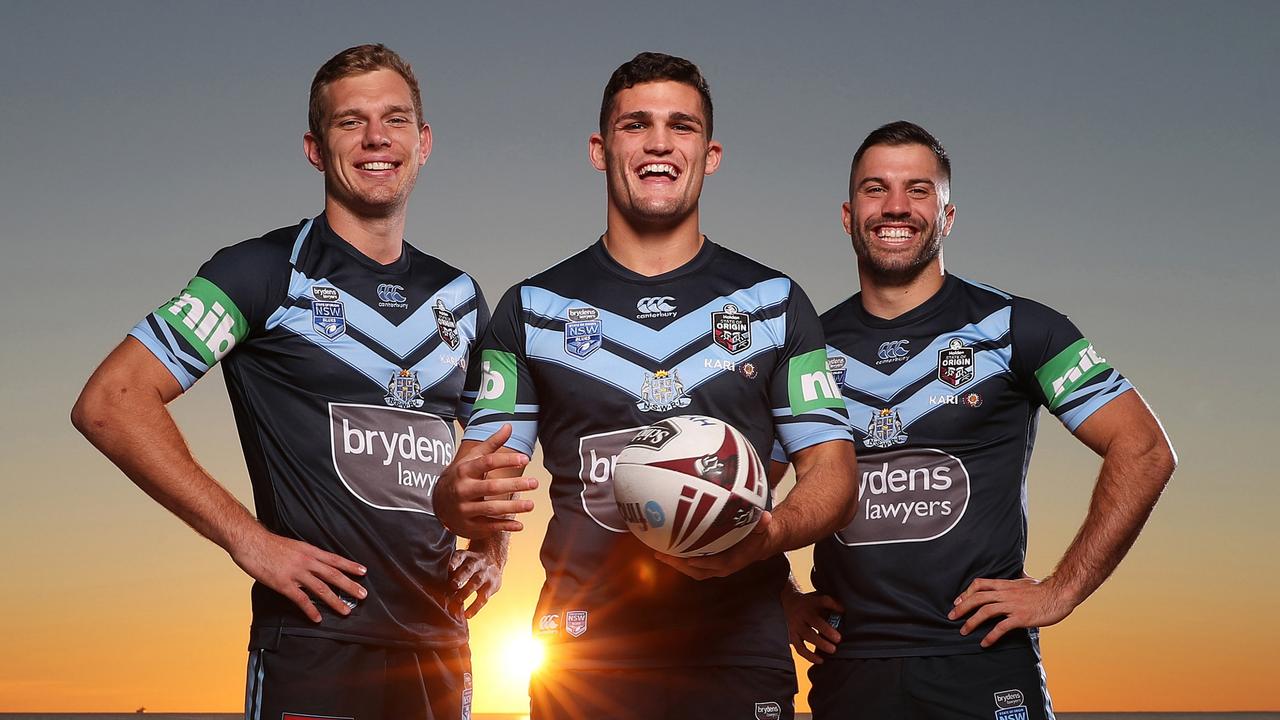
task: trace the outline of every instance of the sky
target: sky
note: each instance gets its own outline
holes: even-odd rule
[[[249,582],[223,553],[151,502],[72,430],[67,415],[86,377],[137,320],[176,293],[216,249],[320,212],[323,183],[301,154],[309,80],[323,60],[351,44],[382,41],[414,63],[435,144],[410,206],[407,240],[476,276],[489,298],[594,241],[604,229],[604,182],[586,159],[603,86],[614,68],[643,49],[674,53],[697,61],[710,81],[724,162],[703,189],[702,224],[707,236],[794,276],[821,311],[857,291],[852,254],[839,222],[850,157],[865,133],[886,122],[908,118],[931,130],[951,152],[956,222],[945,252],[948,270],[1048,304],[1069,315],[1153,405],[1180,455],[1180,468],[1137,545],[1109,582],[1042,640],[1051,690],[1058,710],[1280,710],[1274,650],[1280,643],[1276,470],[1264,454],[1280,425],[1273,402],[1280,345],[1276,197],[1280,6],[1270,2],[562,3],[107,3],[7,0],[0,7],[0,355],[4,379],[0,420],[0,545],[6,558],[0,580],[0,711],[232,711],[242,707]],[[527,531],[516,537],[503,589],[473,624],[477,712],[522,711],[524,679],[506,648],[526,636],[541,574],[536,552],[547,515],[544,490]],[[1030,573],[1048,574],[1084,515],[1098,460],[1046,414],[1030,472]],[[170,406],[198,459],[248,505],[252,499],[219,371]],[[798,551],[792,564],[806,575],[808,551]]]

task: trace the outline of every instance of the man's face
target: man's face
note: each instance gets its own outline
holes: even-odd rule
[[[388,68],[340,79],[323,88],[322,99],[325,112],[322,137],[308,132],[305,137],[305,149],[310,163],[324,173],[327,196],[358,216],[380,216],[403,210],[422,164],[426,162],[431,146],[431,131],[416,115],[409,86],[399,74]]]
[[[954,206],[948,203],[949,183],[932,151],[922,144],[899,145],[876,145],[867,149],[854,170],[850,192],[850,201],[843,204],[843,223],[852,240],[861,268],[881,277],[910,280],[938,259],[943,239],[950,231],[954,217]]]
[[[609,123],[604,135],[594,134],[589,141],[592,164],[607,175],[608,203],[634,224],[656,226],[678,223],[696,208],[704,177],[717,170],[722,152],[721,144],[708,140],[702,98],[696,89],[686,84],[670,81],[640,83],[615,95]]]

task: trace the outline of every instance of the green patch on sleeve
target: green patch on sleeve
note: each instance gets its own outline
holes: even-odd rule
[[[1091,379],[1111,367],[1106,360],[1098,355],[1088,340],[1083,337],[1060,352],[1036,371],[1035,376],[1047,400],[1049,410],[1054,410],[1075,391],[1084,385]]]
[[[810,352],[790,358],[788,368],[788,386],[789,402],[793,416],[799,415],[821,408],[843,409],[843,399],[838,386],[828,369],[826,349],[817,349]]]
[[[488,409],[510,414],[515,412],[518,378],[516,357],[513,353],[496,350],[487,349],[481,351],[481,377],[475,409]]]
[[[195,276],[180,295],[155,311],[198,352],[205,363],[211,366],[224,357],[237,344],[249,334],[248,322],[232,300],[216,285],[207,279]]]

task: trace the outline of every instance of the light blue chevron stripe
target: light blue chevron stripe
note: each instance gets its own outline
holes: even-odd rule
[[[176,358],[177,353],[163,341],[155,337],[144,319],[127,334],[137,339],[159,360],[180,384],[184,391],[190,388],[199,378],[191,374]],[[164,321],[160,320],[161,327],[165,326]]]
[[[1011,295],[991,286],[961,277],[955,276],[960,280],[966,283],[995,294],[1004,299],[1008,300],[1013,299]]]
[[[400,358],[406,357],[438,334],[433,308],[437,299],[441,300],[446,308],[452,312],[475,296],[474,284],[466,273],[461,275],[439,290],[412,314],[398,325],[387,320],[377,309],[369,307],[345,291],[341,297],[346,322]],[[337,285],[325,279],[311,279],[295,269],[290,275],[289,298],[312,297],[310,290],[313,285],[321,284],[340,289]],[[283,316],[278,311],[270,317],[278,324],[283,322]],[[470,335],[474,337],[474,318]],[[423,335],[424,328],[431,331]]]
[[[639,398],[639,390],[643,381],[645,369],[602,349],[583,359],[570,356],[565,353],[561,344],[561,334],[525,326],[529,337],[526,342],[530,348],[526,356],[531,360],[537,360],[557,365],[573,372],[590,377],[612,387],[633,397]],[[557,338],[554,349],[546,347],[551,344],[538,336]],[[629,379],[633,384],[633,388],[618,383],[614,377],[626,383]],[[682,384],[685,380],[682,374],[681,378]]]
[[[789,463],[789,457],[779,440],[775,439],[770,456],[770,460],[774,462]]]
[[[189,355],[182,349],[182,345],[173,332],[172,328],[156,313],[152,313],[156,318],[156,324],[163,335],[162,339],[176,359],[189,364],[198,369],[201,375],[207,373],[211,366],[205,363],[201,357]]]
[[[959,338],[968,346],[987,341],[999,339],[1008,333],[1010,328],[1011,307],[1005,306],[980,321],[955,330],[939,334],[929,345],[888,375],[884,375],[882,371],[841,353],[846,359],[846,385],[887,401],[905,388],[926,376],[937,372],[938,352],[947,347],[951,338]],[[828,347],[829,355],[834,348]]]
[[[1105,389],[1097,393],[1087,402],[1059,416],[1059,420],[1073,433],[1089,416],[1124,392],[1134,388],[1128,380],[1121,377],[1118,372],[1112,370],[1111,374],[1103,385]]]
[[[470,421],[463,436],[463,440],[484,441],[500,429],[502,425],[508,423],[512,425],[512,434],[504,446],[527,455],[531,455],[537,438],[537,421],[516,421],[502,418],[503,414],[490,410],[480,410]]]
[[[668,358],[711,331],[711,312],[722,310],[725,305],[732,303],[744,311],[752,312],[786,302],[792,284],[787,278],[774,278],[714,299],[693,310],[680,308],[680,317],[661,329],[650,328],[633,319],[598,308],[604,335],[613,341],[659,362]],[[539,287],[527,286],[521,290],[522,304],[526,310],[544,318],[568,321],[568,308],[596,307],[582,300],[568,298]],[[751,323],[753,344],[763,341],[773,346],[781,346],[785,337],[785,316]],[[677,347],[672,340],[677,338],[688,338]],[[562,342],[562,335],[556,334],[557,342]]]
[[[314,219],[308,219],[298,234],[293,245],[290,258],[290,262],[291,266],[296,265],[304,241],[313,225]]]

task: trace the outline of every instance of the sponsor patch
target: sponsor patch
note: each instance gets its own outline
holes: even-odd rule
[[[934,449],[899,449],[885,452],[858,454],[858,499],[857,514],[850,524],[835,534],[843,545],[854,546],[927,541],[944,535],[957,525],[966,510],[970,494],[970,478],[962,461],[947,453]]]
[[[1083,338],[1066,348],[1035,372],[1035,376],[1042,389],[1050,410],[1054,410],[1074,392],[1094,377],[1111,367],[1105,358],[1098,355],[1088,340]]]
[[[1001,709],[995,711],[995,716],[996,720],[1029,720],[1029,713],[1025,706]]]
[[[451,350],[456,350],[461,342],[455,316],[450,310],[446,308],[441,300],[437,299],[433,309],[438,331],[442,341],[446,343]]]
[[[157,310],[156,314],[176,330],[201,357],[206,364],[213,365],[249,334],[248,322],[229,297],[216,284],[196,275],[181,294]]]
[[[579,358],[586,358],[600,348],[602,344],[602,322],[596,308],[570,308],[567,312],[568,320],[564,327],[564,348],[567,353]]]
[[[582,485],[580,496],[583,507],[589,517],[600,527],[613,532],[626,532],[626,525],[620,513],[611,484],[617,456],[642,428],[634,427],[620,430],[585,436],[579,439],[580,470],[579,475]]]
[[[878,411],[873,411],[867,427],[864,442],[865,446],[871,448],[885,448],[905,443],[907,439],[899,413],[896,409],[884,408]]]
[[[432,493],[440,474],[453,458],[455,443],[453,425],[434,415],[410,410],[358,404],[329,403],[333,465],[339,478],[349,491],[364,503],[376,508],[433,514]]]
[[[1025,705],[1025,698],[1023,692],[1017,689],[994,692],[993,697],[995,703],[998,708],[1012,708],[1018,706]]]
[[[637,313],[636,318],[642,319],[674,317],[678,313],[674,298],[670,296],[642,297],[636,304]]]
[[[686,407],[691,403],[691,399],[685,396],[684,385],[680,379],[678,371],[674,369],[670,371],[658,370],[653,373],[645,372],[640,391],[641,400],[636,403],[637,408],[646,412],[663,412],[673,409]]]
[[[385,307],[408,308],[407,299],[404,293],[404,287],[398,284],[384,283],[378,285],[376,293],[379,299],[379,307]]]
[[[746,378],[750,380],[756,378],[758,372],[755,365],[750,362],[745,362],[740,364],[738,368],[740,373]]]
[[[463,688],[461,698],[460,720],[471,720],[472,716],[473,684],[472,674],[469,672],[463,672]]]
[[[423,407],[424,400],[420,397],[422,390],[416,371],[401,369],[390,380],[387,386],[387,393],[383,399],[386,404],[394,407],[407,409]]]
[[[334,340],[345,334],[346,324],[344,307],[342,301],[315,300],[311,301],[311,309],[313,320],[313,328],[323,337],[329,340]]]
[[[971,347],[966,347],[960,339],[954,338],[949,340],[948,347],[938,352],[938,377],[940,381],[952,387],[958,388],[968,383],[974,379],[975,373],[974,352]]]
[[[903,361],[910,354],[906,346],[910,344],[910,340],[892,340],[882,343],[879,347],[877,353],[878,358],[876,365]]]
[[[567,611],[565,614],[565,631],[570,635],[574,637],[580,637],[587,631],[588,611]]]
[[[643,510],[644,516],[650,526],[654,528],[661,528],[665,523],[665,514],[660,504],[653,500],[649,500],[644,506]]]
[[[515,411],[518,378],[515,354],[498,350],[486,349],[481,351],[481,376],[477,399],[474,405],[474,409],[487,409],[510,414]]]
[[[976,393],[968,393],[963,397],[963,402],[970,407],[977,408],[982,405],[982,398],[980,394]]]
[[[722,311],[712,312],[713,341],[732,355],[750,348],[751,340],[750,316],[746,313],[740,311],[735,304],[726,304]]]
[[[847,361],[845,357],[828,357],[827,362],[827,367],[835,381],[838,388],[844,386],[847,369]]]
[[[318,300],[335,301],[339,299],[339,294],[336,289],[328,286],[318,285],[311,286],[311,292],[314,298]]]
[[[779,703],[775,701],[767,701],[763,702],[754,702],[754,716],[756,720],[779,720],[782,715],[782,710]]]
[[[844,402],[838,386],[827,367],[827,356],[824,349],[818,349],[790,358],[788,365],[788,391],[790,407],[793,415],[798,415],[822,408],[844,408]]]

